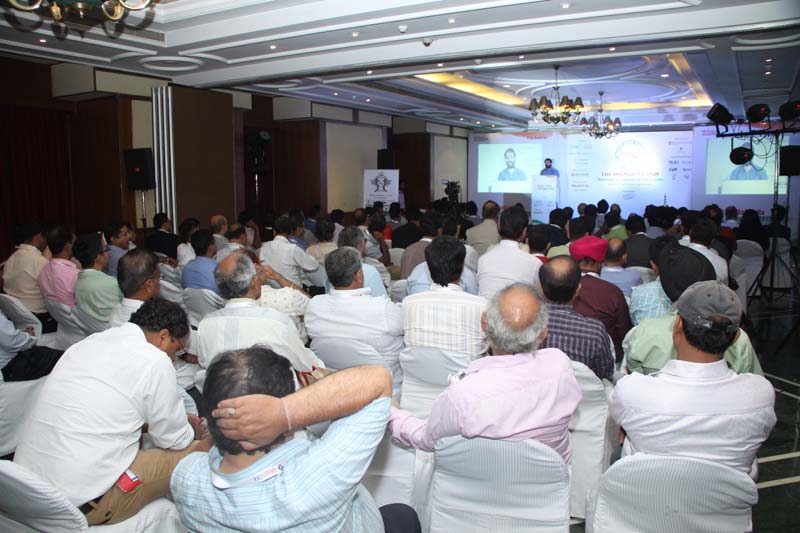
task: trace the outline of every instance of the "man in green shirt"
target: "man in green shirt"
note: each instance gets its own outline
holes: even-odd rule
[[[621,219],[619,213],[615,211],[611,211],[604,217],[604,228],[606,232],[602,236],[603,239],[609,240],[613,238],[618,238],[624,240],[628,238],[627,228],[621,223]]]
[[[82,235],[76,240],[73,246],[73,254],[80,263],[84,270],[79,273],[75,288],[75,298],[76,306],[90,316],[102,322],[107,322],[113,308],[122,301],[123,297],[116,279],[104,273],[103,270],[109,260],[109,249],[101,233],[91,233]]]

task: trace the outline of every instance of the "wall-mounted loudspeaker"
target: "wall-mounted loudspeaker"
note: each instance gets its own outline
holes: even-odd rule
[[[148,148],[126,150],[124,153],[124,160],[127,178],[127,182],[129,190],[147,190],[155,188],[155,181],[154,162],[152,149]]]
[[[780,147],[780,170],[779,174],[782,176],[800,176],[800,146],[789,145]]]

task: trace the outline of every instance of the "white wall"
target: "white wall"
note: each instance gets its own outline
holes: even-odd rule
[[[432,150],[432,173],[431,178],[432,200],[445,197],[445,185],[441,183],[444,180],[461,182],[461,201],[467,201],[467,139],[433,135]]]
[[[363,205],[363,169],[377,169],[377,150],[385,148],[383,127],[349,125],[330,122],[325,122],[325,128],[327,187],[327,207],[328,211],[338,208],[348,212]]]

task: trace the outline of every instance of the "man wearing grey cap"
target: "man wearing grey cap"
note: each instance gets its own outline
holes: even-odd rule
[[[719,281],[702,281],[694,284],[684,291],[676,303],[677,313],[672,333],[677,359],[669,361],[660,372],[650,375],[636,373],[623,377],[617,384],[610,398],[610,414],[626,434],[622,455],[629,455],[637,452],[697,458],[719,463],[756,476],[756,453],[776,424],[773,386],[761,376],[748,373],[737,374],[728,365],[723,355],[739,334],[739,325],[742,309],[736,294]]]
[[[631,329],[623,340],[622,344],[628,371],[648,374],[659,371],[671,360],[676,358],[676,348],[672,343],[677,316],[674,305],[664,316],[644,319],[635,328]],[[716,279],[716,273],[711,263],[699,253],[685,246],[673,245],[662,250],[659,258],[660,280],[663,291],[671,302],[675,303],[693,283]],[[738,373],[763,373],[756,354],[748,336],[743,330],[739,329],[732,343],[724,352],[724,358],[732,370]]]

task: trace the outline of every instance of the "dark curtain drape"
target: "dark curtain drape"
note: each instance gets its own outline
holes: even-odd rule
[[[70,112],[5,105],[0,105],[0,200],[0,262],[9,256],[14,247],[13,236],[15,223],[36,220],[48,223],[74,223],[70,162]]]

